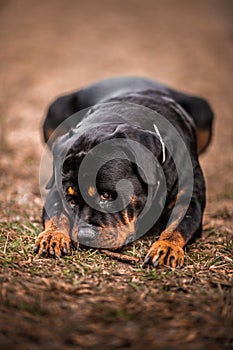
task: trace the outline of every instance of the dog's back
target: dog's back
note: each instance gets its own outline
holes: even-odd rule
[[[163,95],[169,97],[174,100],[180,107],[184,109],[193,120],[196,127],[198,150],[199,153],[203,152],[206,148],[211,140],[212,130],[213,113],[211,108],[206,100],[197,96],[193,96],[177,91],[162,84],[146,78],[136,77],[118,77],[102,80],[78,91],[70,94],[59,97],[50,106],[43,126],[44,140],[51,145],[55,138],[65,133],[72,127],[79,123],[85,113],[78,113],[77,118],[72,119],[72,123],[67,122],[63,122],[75,113],[86,109],[94,105],[107,102],[120,96],[132,93],[142,92],[148,90],[159,92]],[[62,127],[58,128],[61,123]]]

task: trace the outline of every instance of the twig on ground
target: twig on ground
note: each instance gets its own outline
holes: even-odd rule
[[[4,256],[6,253],[7,247],[9,236],[9,231],[7,234],[6,241],[4,247],[3,252]]]
[[[110,251],[105,249],[101,249],[100,252],[103,253],[108,256],[115,259],[125,262],[133,264],[138,263],[140,259],[135,257],[133,257],[119,253]]]

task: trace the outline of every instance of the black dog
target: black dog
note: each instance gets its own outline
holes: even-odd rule
[[[43,217],[45,231],[41,233],[36,241],[34,251],[40,255],[54,257],[70,253],[71,242],[78,242],[89,246],[115,249],[133,241],[147,232],[161,233],[159,239],[150,248],[144,263],[152,262],[156,266],[163,264],[171,267],[182,266],[184,261],[183,247],[189,242],[201,235],[203,213],[205,206],[205,185],[202,172],[198,160],[198,154],[205,150],[211,139],[213,113],[209,105],[204,99],[179,92],[148,79],[133,77],[120,77],[101,81],[77,92],[59,98],[50,106],[43,128],[45,141],[52,149],[54,161],[54,173],[47,187],[49,191],[44,208]]]

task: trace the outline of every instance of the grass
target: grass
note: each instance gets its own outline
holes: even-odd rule
[[[0,266],[3,270],[10,268],[16,271],[26,272],[33,275],[48,276],[54,276],[54,273],[62,274],[66,281],[72,283],[76,276],[85,276],[93,274],[109,274],[113,276],[117,273],[117,266],[124,266],[126,272],[130,275],[136,275],[139,281],[169,281],[170,279],[191,276],[197,273],[201,276],[205,271],[208,275],[220,273],[223,268],[228,278],[232,277],[233,259],[233,239],[227,236],[222,232],[218,232],[213,228],[206,230],[204,233],[205,238],[186,248],[186,263],[183,269],[165,269],[167,268],[154,269],[150,267],[142,268],[140,263],[131,266],[128,264],[123,264],[93,249],[88,249],[73,251],[71,256],[67,256],[63,258],[55,260],[51,259],[47,260],[41,258],[31,253],[35,238],[40,231],[41,228],[27,220],[23,221],[16,221],[0,224],[1,235],[0,240]],[[123,253],[126,255],[142,259],[152,242],[151,238],[144,241],[139,241],[134,243],[130,246],[125,247]],[[129,279],[131,284],[135,283]]]
[[[180,269],[141,267],[141,262],[153,240],[149,237],[124,248],[123,254],[140,259],[139,263],[131,264],[120,262],[94,249],[79,249],[70,255],[60,259],[44,259],[32,253],[35,238],[41,229],[40,225],[20,216],[19,220],[1,223],[0,251],[1,287],[0,317],[5,318],[4,329],[15,339],[20,339],[14,321],[19,324],[24,336],[23,344],[25,349],[29,349],[37,343],[36,348],[40,348],[39,339],[45,337],[44,333],[49,324],[53,324],[54,332],[46,336],[50,341],[47,349],[52,349],[52,343],[59,338],[59,345],[72,346],[82,343],[81,349],[88,345],[90,349],[95,349],[95,344],[101,344],[102,348],[117,349],[119,344],[134,344],[134,348],[141,348],[147,344],[148,348],[162,348],[161,342],[165,344],[172,342],[183,344],[188,349],[190,344],[196,344],[196,348],[204,348],[208,345],[214,349],[221,345],[221,349],[228,349],[233,340],[230,330],[232,321],[233,240],[231,235],[226,234],[224,228],[208,227],[204,232],[204,238],[186,248],[186,258],[184,267]],[[37,331],[40,336],[28,331],[32,320],[40,325]],[[144,340],[150,339],[154,329],[161,334],[160,338],[153,338],[149,346]],[[66,331],[63,331],[58,322],[65,317]],[[159,323],[155,322],[155,317],[159,317]],[[115,334],[116,338],[112,338],[109,334]],[[169,333],[169,328],[174,331]]]

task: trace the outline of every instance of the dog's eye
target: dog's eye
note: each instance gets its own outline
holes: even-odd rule
[[[100,199],[104,201],[109,200],[111,198],[111,194],[108,192],[104,192],[100,194]]]
[[[103,202],[112,201],[116,199],[117,197],[117,192],[113,191],[104,191],[106,192],[101,192],[100,195],[100,200]]]

